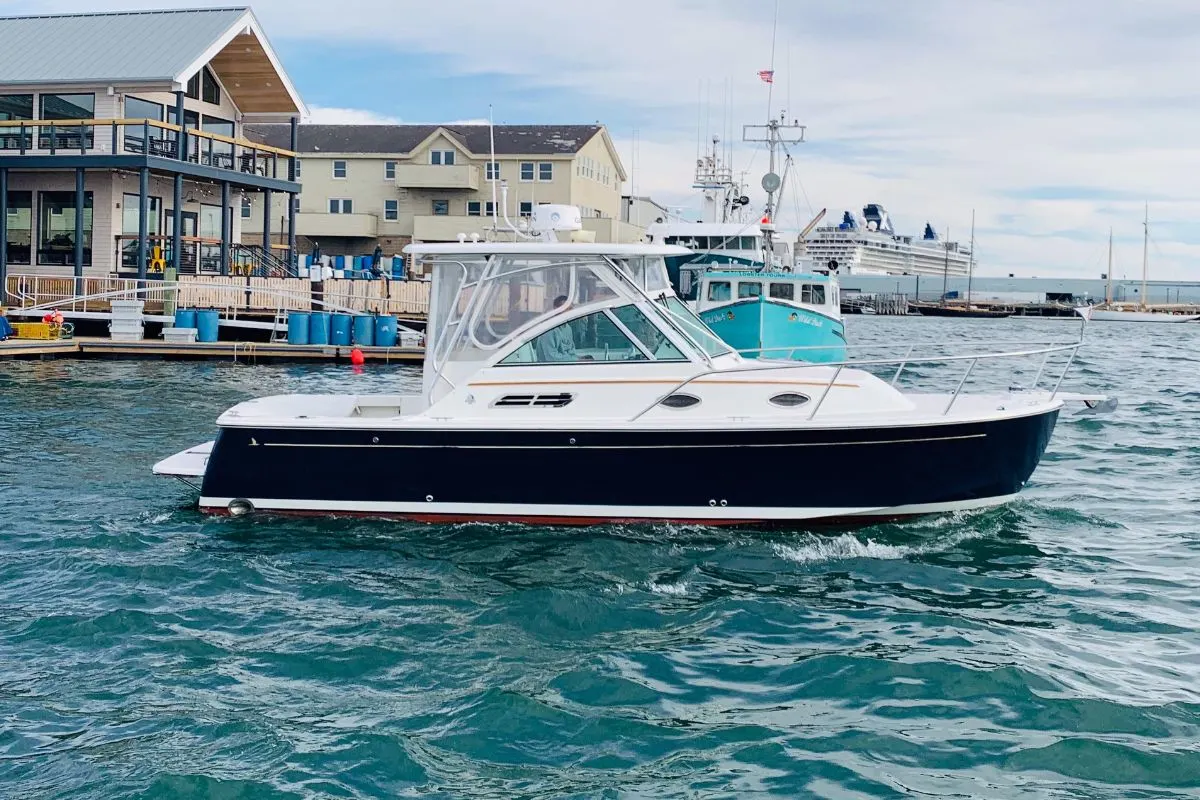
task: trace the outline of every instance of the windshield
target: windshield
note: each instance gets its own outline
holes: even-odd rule
[[[658,300],[659,304],[668,309],[672,317],[710,357],[714,357],[731,353],[732,349],[713,333],[687,306],[674,296],[663,296]]]

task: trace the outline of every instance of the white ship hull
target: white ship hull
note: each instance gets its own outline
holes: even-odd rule
[[[821,269],[836,269],[839,274],[864,274],[952,276],[967,276],[971,262],[971,250],[956,243],[902,236],[886,231],[870,230],[862,228],[824,227],[818,229],[803,242],[804,250],[796,254],[810,259],[815,267]]]
[[[1184,323],[1200,320],[1200,314],[1181,314],[1162,311],[1134,311],[1097,309],[1093,307],[1077,307],[1076,312],[1089,321],[1116,322],[1165,323]]]

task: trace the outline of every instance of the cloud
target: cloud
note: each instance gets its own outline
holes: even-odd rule
[[[1192,145],[1200,120],[1194,99],[1195,54],[1200,48],[1200,19],[1191,0],[1087,0],[923,1],[865,0],[850,4],[782,3],[775,54],[776,84],[767,88],[754,73],[771,65],[772,4],[730,4],[721,0],[609,0],[600,14],[578,1],[511,0],[502,6],[469,0],[397,4],[392,0],[255,0],[255,10],[273,40],[298,42],[316,60],[330,43],[412,59],[407,83],[379,90],[380,97],[417,97],[431,77],[454,76],[464,117],[491,101],[470,88],[501,85],[508,97],[536,96],[543,106],[585,108],[586,118],[606,121],[629,168],[635,128],[639,144],[632,184],[668,205],[697,205],[690,187],[699,133],[740,141],[742,123],[762,123],[770,108],[808,125],[807,143],[791,148],[795,158],[781,224],[798,227],[823,206],[834,216],[872,201],[886,205],[902,232],[917,234],[926,221],[965,240],[975,211],[981,273],[1092,275],[1104,257],[1108,227],[1116,229],[1118,263],[1140,266],[1142,198],[1151,200],[1151,277],[1200,278],[1200,201],[1193,177],[1200,172],[1200,149]],[[763,202],[757,183],[766,167],[763,151],[737,142],[732,147],[734,172],[745,171],[753,200]],[[16,10],[91,10],[85,0],[29,0]],[[191,6],[196,0],[111,0],[122,7]],[[370,81],[370,74],[340,70],[332,58],[327,73],[329,82]],[[329,109],[332,118],[352,122],[356,113],[387,116],[392,108],[363,111]],[[415,98],[402,116],[417,119],[421,108]]]
[[[310,115],[303,121],[310,124],[344,124],[348,125],[361,124],[400,124],[401,120],[387,115],[368,110],[361,109],[309,106]]]

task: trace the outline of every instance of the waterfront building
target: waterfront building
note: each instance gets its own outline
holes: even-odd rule
[[[531,217],[535,206],[546,202],[580,207],[584,226],[600,242],[632,242],[641,240],[642,229],[623,221],[621,188],[627,172],[604,125],[494,125],[495,161],[491,162],[492,134],[487,124],[403,125],[303,125],[299,127],[297,145],[304,188],[296,204],[299,247],[305,253],[317,242],[325,254],[371,254],[377,245],[388,255],[398,254],[408,242],[454,242],[460,234],[483,236],[492,223],[493,202],[500,201],[499,180],[508,186],[508,213],[514,224]],[[266,226],[276,230],[283,211],[276,207],[266,211],[256,197],[248,197],[240,210],[243,235],[256,242]],[[288,144],[289,128],[279,124],[247,126],[247,137],[280,148]],[[495,207],[504,228],[500,206]]]
[[[182,273],[224,274],[245,258],[284,265],[292,242],[291,215],[284,213],[283,251],[270,254],[271,231],[264,231],[257,247],[242,248],[239,208],[245,196],[269,207],[274,196],[285,211],[300,190],[287,134],[282,148],[243,139],[243,129],[250,121],[283,121],[289,131],[306,109],[249,7],[161,11],[64,14],[0,18],[0,287],[7,272],[72,277],[120,275],[145,279],[174,266]]]

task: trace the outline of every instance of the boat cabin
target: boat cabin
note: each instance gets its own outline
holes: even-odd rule
[[[537,242],[465,242],[454,244],[413,244],[405,249],[415,263],[432,275],[423,393],[430,406],[482,369],[572,365],[592,369],[608,364],[671,362],[712,364],[712,360],[733,353],[729,347],[713,334],[675,295],[668,282],[665,258],[682,253],[682,248],[662,245]]]
[[[698,280],[697,303],[698,311],[737,302],[761,298],[828,309],[840,310],[840,301],[838,283],[827,275],[798,273],[714,270],[703,273]]]

